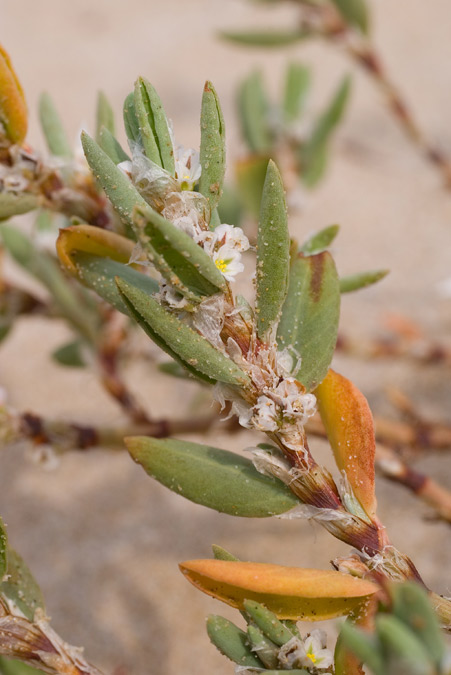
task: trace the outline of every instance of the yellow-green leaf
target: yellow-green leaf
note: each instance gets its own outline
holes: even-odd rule
[[[316,621],[328,619],[348,614],[378,590],[377,586],[371,582],[338,572],[298,568],[251,562],[237,562],[217,560],[192,560],[180,564],[180,569],[187,579],[200,590],[234,607],[243,609],[245,600],[254,600],[262,604],[281,619],[305,620]]]
[[[73,259],[75,255],[81,252],[87,253],[101,257],[106,257],[119,262],[128,263],[134,248],[134,243],[128,239],[118,234],[93,226],[85,224],[71,226],[61,230],[56,244],[56,248],[60,261],[65,269],[73,276],[77,276],[77,269]]]
[[[315,391],[318,403],[318,408],[330,442],[338,469],[345,472],[355,496],[367,515],[371,518],[375,515],[376,509],[374,460],[375,456],[375,439],[373,418],[367,400],[359,390],[350,380],[330,369],[326,377]]]
[[[203,92],[200,123],[201,127],[200,160],[202,171],[199,182],[199,192],[205,196],[209,203],[211,212],[216,208],[221,197],[226,165],[225,130],[225,125],[218,96],[211,82],[207,81]]]
[[[2,125],[7,138],[13,143],[20,145],[24,140],[27,132],[28,120],[27,108],[22,87],[13,68],[10,58],[6,51],[0,46],[0,124]]]

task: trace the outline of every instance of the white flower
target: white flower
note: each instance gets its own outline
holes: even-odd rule
[[[252,426],[262,431],[276,431],[279,426],[279,412],[276,407],[276,404],[269,397],[264,395],[259,397],[253,409],[252,422]]]
[[[241,228],[225,224],[220,224],[214,231],[216,241],[221,246],[225,245],[235,249],[241,252],[248,250],[250,245],[247,237]]]
[[[317,669],[322,669],[329,668],[334,662],[332,651],[326,648],[326,637],[325,632],[317,629],[312,631],[313,632],[304,639],[305,655],[304,659],[301,663],[302,666],[309,667],[313,666]]]
[[[223,275],[227,281],[233,282],[236,275],[244,270],[244,266],[241,262],[241,254],[237,250],[225,245],[218,248],[220,249],[213,254],[213,259],[216,266]]]
[[[193,190],[194,186],[199,179],[201,174],[201,169],[199,153],[193,149],[187,148],[186,150],[183,145],[178,145],[174,152],[175,160],[175,168],[177,180],[182,190]]]

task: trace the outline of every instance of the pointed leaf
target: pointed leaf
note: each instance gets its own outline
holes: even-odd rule
[[[257,330],[258,334],[261,338],[268,333],[279,318],[287,293],[290,256],[289,252],[290,246],[285,198],[282,179],[275,163],[271,160],[269,161],[262,198],[258,232],[257,255],[257,285],[256,298]]]
[[[379,589],[371,582],[338,572],[287,567],[277,565],[247,562],[234,562],[215,560],[192,560],[180,564],[180,569],[190,582],[200,590],[234,607],[243,608],[245,600],[255,600],[274,612],[278,618],[317,621],[333,618],[347,614],[358,606]]]
[[[130,161],[130,158],[121,146],[117,140],[106,127],[102,127],[99,134],[99,144],[101,148],[110,158],[116,165],[125,161]]]
[[[226,165],[225,130],[224,120],[218,96],[211,82],[206,81],[202,98],[201,117],[200,124],[201,128],[200,159],[202,170],[199,182],[199,192],[206,197],[210,205],[211,213],[216,208],[221,197]]]
[[[126,98],[124,102],[123,113],[124,125],[129,144],[134,143],[141,145],[141,138],[138,118],[137,117],[135,107],[135,101],[134,92],[131,92]]]
[[[358,28],[365,34],[368,34],[369,30],[369,11],[365,0],[332,0],[342,16],[349,24]]]
[[[378,270],[374,271],[370,271],[344,277],[340,278],[340,293],[346,293],[356,291],[378,282],[380,280],[384,278],[389,272],[389,270]]]
[[[318,403],[319,411],[330,442],[338,469],[345,472],[356,498],[366,513],[371,518],[375,515],[376,509],[374,460],[375,456],[375,440],[373,418],[367,400],[351,381],[330,369],[327,376],[315,391]]]
[[[61,120],[49,94],[44,91],[39,100],[39,116],[41,125],[46,141],[48,148],[52,155],[66,159],[72,159],[73,155],[72,147],[69,142]]]
[[[263,85],[261,72],[257,71],[247,77],[242,83],[238,92],[238,103],[242,134],[248,145],[252,153],[265,154],[271,150],[272,144],[272,138],[269,126],[269,103],[266,96]]]
[[[82,348],[83,344],[80,340],[77,340],[66,343],[52,352],[52,359],[62,366],[79,368],[80,367],[86,367],[87,364],[83,356]]]
[[[336,237],[339,231],[339,225],[331,225],[321,230],[306,241],[299,250],[306,255],[314,255],[327,249]]]
[[[210,256],[187,234],[168,221],[147,205],[135,209],[134,224],[135,232],[144,249],[148,248],[148,256],[151,261],[172,286],[181,293],[198,302],[204,297],[218,293],[221,289],[225,290],[225,279]]]
[[[135,207],[146,206],[146,203],[127,176],[120,171],[112,160],[86,132],[82,132],[81,138],[84,151],[89,165],[95,177],[100,183],[115,209],[123,221],[131,227],[133,224],[133,214]]]
[[[106,257],[122,263],[128,263],[132,254],[135,245],[127,238],[113,232],[102,229],[91,225],[81,224],[61,229],[56,245],[57,252],[61,263],[68,272],[73,275],[77,275],[77,271],[73,259],[74,256],[82,252],[102,257]]]
[[[30,570],[18,553],[9,547],[8,555],[7,577],[0,585],[0,593],[16,604],[21,612],[32,622],[36,608],[45,608],[43,597],[40,589]]]
[[[0,221],[14,216],[23,214],[38,208],[39,204],[38,198],[34,195],[25,193],[20,193],[16,194],[11,192],[2,191],[4,192],[0,192]]]
[[[207,620],[207,630],[210,640],[223,655],[241,666],[253,666],[257,668],[262,668],[262,662],[252,652],[249,647],[246,633],[238,628],[231,622],[220,616],[210,615]]]
[[[278,47],[291,45],[295,43],[310,37],[311,31],[298,30],[265,30],[253,31],[233,32],[224,31],[220,33],[220,37],[227,40],[244,46],[261,47]]]
[[[298,63],[290,63],[287,68],[283,104],[285,122],[289,124],[296,121],[299,117],[303,109],[310,85],[311,81],[311,72],[309,68]]]
[[[294,375],[309,391],[315,388],[327,373],[333,354],[337,337],[340,306],[340,297],[337,272],[331,255],[326,251],[309,257],[299,253],[291,263],[288,293],[283,309],[278,328],[278,341],[281,348],[287,348],[293,351],[295,357],[301,357],[301,369]]]
[[[102,128],[105,128],[113,137],[115,133],[115,128],[114,113],[110,103],[103,91],[99,91],[97,100],[96,121],[96,139],[97,143],[101,144],[100,136]]]
[[[305,186],[311,189],[317,185],[323,177],[326,171],[330,154],[328,145],[325,141],[323,144],[317,146],[314,151],[308,157],[308,159],[302,156],[302,147],[301,150],[301,170],[300,177]]]
[[[21,145],[25,139],[27,131],[28,121],[28,114],[23,90],[12,65],[10,58],[6,51],[0,46],[0,126],[8,139],[14,144]]]
[[[172,356],[177,355],[178,359],[184,366],[188,365],[197,372],[213,380],[243,387],[249,384],[249,377],[229,358],[214,347],[203,337],[166,310],[155,300],[139,289],[118,278],[117,283],[119,291],[135,318],[148,335],[163,349]]]
[[[387,665],[384,661],[383,653],[381,651],[380,645],[374,636],[358,628],[347,620],[342,626],[337,643],[335,655],[335,667],[336,675],[350,675],[346,655],[345,650],[349,650],[356,657],[370,668],[373,675],[385,675],[387,672]],[[356,673],[362,673],[362,670],[357,670]]]
[[[175,175],[174,151],[168,123],[160,98],[152,85],[146,80],[140,77],[136,82],[134,93],[134,108],[139,126],[140,136],[145,153],[149,159],[169,172],[171,176]]]
[[[245,517],[268,517],[286,512],[299,503],[289,489],[281,482],[261,474],[256,470],[250,460],[234,453],[209,446],[173,439],[157,439],[149,437],[130,437],[125,439],[128,450],[135,461],[143,466],[147,473],[173,491],[196,503],[230,515]]]
[[[245,600],[243,604],[244,609],[253,621],[274,644],[281,646],[290,640],[294,634],[279,620],[275,614],[259,603],[251,600]]]
[[[377,634],[389,659],[395,661],[397,672],[406,673],[410,675],[434,675],[435,669],[426,649],[409,627],[407,626],[395,616],[380,613],[375,620]]]
[[[267,638],[259,628],[250,624],[247,630],[249,641],[254,651],[256,652],[266,668],[274,668],[280,665],[277,656],[279,650],[277,649],[276,645]]]
[[[224,560],[234,561],[238,561],[239,559],[237,558],[232,554],[223,548],[217,545],[212,545],[213,554],[215,559]]]

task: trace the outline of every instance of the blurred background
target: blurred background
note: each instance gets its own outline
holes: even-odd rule
[[[36,113],[38,96],[44,89],[51,94],[75,143],[81,127],[93,131],[97,89],[106,92],[120,120],[122,103],[139,74],[153,82],[174,125],[178,142],[198,148],[200,100],[205,79],[213,80],[219,94],[226,120],[230,177],[241,149],[235,107],[237,83],[252,69],[260,67],[272,93],[280,91],[282,73],[288,60],[299,60],[314,68],[313,110],[322,106],[339,79],[349,71],[353,78],[352,101],[334,142],[334,153],[327,176],[318,189],[307,197],[304,210],[291,221],[291,233],[302,238],[327,225],[338,222],[342,228],[333,250],[341,275],[382,267],[392,271],[380,284],[343,298],[341,326],[355,338],[379,335],[388,314],[403,315],[421,325],[427,335],[451,345],[451,299],[439,292],[439,283],[451,276],[451,192],[444,189],[439,175],[420,158],[388,113],[379,92],[339,51],[321,42],[310,42],[279,50],[250,50],[219,41],[217,30],[291,25],[296,13],[289,3],[272,8],[240,0],[165,0],[107,0],[67,2],[59,0],[0,0],[0,40],[11,56],[27,95],[31,120],[28,142],[36,148],[44,148]],[[11,542],[25,558],[42,586],[54,627],[71,643],[85,645],[87,658],[107,673],[225,675],[234,669],[209,643],[203,625],[207,613],[221,613],[233,619],[235,613],[192,589],[177,570],[178,561],[209,556],[211,543],[218,543],[244,559],[327,569],[330,560],[348,549],[314,525],[294,520],[240,520],[214,513],[183,500],[152,481],[124,453],[96,450],[65,455],[57,469],[49,473],[28,461],[22,450],[3,451],[0,472],[0,511],[9,527]],[[429,137],[451,154],[451,7],[448,0],[394,2],[371,1],[374,40],[387,66]],[[67,330],[62,323],[24,317],[0,349],[0,381],[14,407],[84,423],[120,423],[122,413],[103,392],[93,374],[60,368],[49,360],[49,352],[64,340]],[[427,583],[437,591],[450,595],[449,568],[450,545],[449,524],[431,521],[429,510],[408,493],[380,478],[378,485],[380,514],[395,545],[412,557]],[[386,412],[385,388],[396,384],[430,418],[451,421],[451,381],[443,366],[418,367],[403,361],[365,362],[340,355],[335,364],[363,390],[376,410]],[[196,404],[196,385],[174,382],[138,360],[128,367],[127,381],[156,416],[189,413]],[[417,467],[451,486],[448,455],[431,452],[418,459]],[[259,441],[248,431],[229,437],[216,431],[206,442],[238,451]],[[330,462],[326,444],[313,440],[314,451],[324,463]]]

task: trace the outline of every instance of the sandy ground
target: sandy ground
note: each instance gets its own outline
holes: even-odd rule
[[[8,524],[11,541],[29,563],[42,586],[55,627],[72,643],[85,645],[87,657],[108,673],[119,667],[133,674],[193,675],[230,674],[233,668],[209,644],[203,628],[207,613],[235,614],[192,589],[177,571],[178,561],[210,555],[210,543],[222,544],[241,558],[326,569],[331,558],[347,549],[324,532],[304,522],[281,520],[238,520],[191,505],[150,480],[125,454],[102,451],[65,456],[57,470],[49,474],[28,461],[21,450],[1,453],[0,511]],[[173,120],[178,138],[186,145],[198,144],[198,114],[203,81],[211,78],[221,95],[228,127],[230,158],[239,148],[233,96],[238,78],[257,66],[263,69],[274,92],[287,59],[302,59],[315,67],[317,80],[312,106],[320,105],[340,75],[352,68],[343,57],[325,45],[308,45],[279,52],[248,51],[221,44],[213,34],[219,28],[291,22],[291,8],[258,11],[244,2],[211,0],[122,1],[0,0],[0,39],[12,55],[26,91],[32,115],[30,142],[43,147],[35,116],[37,97],[43,88],[52,93],[74,138],[81,124],[91,128],[97,88],[102,87],[118,111],[136,76],[143,73],[156,85]],[[450,301],[438,296],[436,285],[451,274],[451,196],[442,189],[439,177],[421,161],[386,112],[380,98],[361,73],[355,73],[353,102],[336,143],[336,155],[323,186],[310,198],[305,213],[291,224],[298,237],[337,221],[343,228],[334,252],[341,273],[351,273],[365,268],[388,267],[393,271],[381,285],[343,300],[342,324],[356,336],[380,331],[381,317],[388,312],[402,313],[422,323],[430,334],[448,339],[451,323]],[[375,40],[428,134],[451,151],[450,23],[451,9],[448,0],[400,2],[373,1]],[[14,406],[65,419],[105,424],[122,422],[121,411],[104,395],[93,373],[62,370],[50,362],[48,353],[68,336],[65,326],[36,319],[22,320],[0,350],[0,376]],[[380,514],[397,546],[413,557],[428,585],[449,594],[450,537],[447,525],[425,521],[428,509],[398,488],[378,480]],[[413,368],[403,363],[370,364],[342,358],[336,364],[362,387],[376,408],[384,410],[383,389],[395,382],[408,392],[426,414],[450,419],[451,383],[441,367]],[[192,411],[195,385],[173,385],[147,365],[139,362],[128,369],[128,381],[155,415]],[[451,487],[448,458],[432,453],[418,465]],[[241,449],[256,441],[252,434],[243,432],[231,439],[216,431],[209,440],[218,446]],[[329,461],[326,445],[313,443],[321,460]]]

